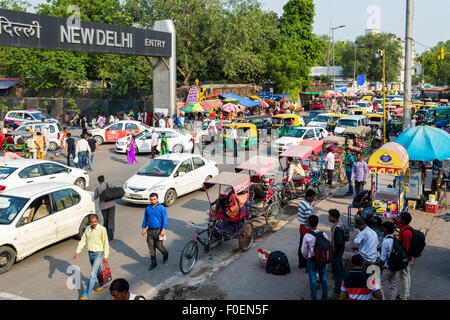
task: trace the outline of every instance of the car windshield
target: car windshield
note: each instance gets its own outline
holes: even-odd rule
[[[145,166],[136,173],[139,175],[152,176],[169,177],[172,173],[176,167],[179,162],[179,161],[170,160],[166,159],[153,159]]]
[[[352,127],[356,127],[357,125],[357,121],[355,120],[345,119],[341,119],[339,122],[339,126],[341,127],[345,127],[349,126]]]
[[[0,180],[4,180],[5,179],[13,172],[18,168],[4,167],[0,167]]]
[[[20,212],[25,205],[28,201],[28,199],[24,198],[9,196],[0,196],[0,224],[11,224],[12,222]]]
[[[286,136],[292,137],[296,137],[300,138],[303,137],[304,133],[305,133],[306,129],[292,129]]]
[[[316,116],[314,119],[313,117],[313,121],[320,122],[328,122],[328,116],[324,115],[320,115]]]
[[[32,113],[33,117],[38,120],[47,119],[51,119],[51,117],[45,114],[41,113]]]
[[[283,118],[273,118],[272,121],[273,124],[277,124],[278,125],[283,124]]]
[[[356,104],[359,105],[357,106],[364,108],[368,106],[368,104],[366,103],[360,102]]]

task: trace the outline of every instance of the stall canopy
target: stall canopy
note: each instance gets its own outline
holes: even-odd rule
[[[382,174],[400,176],[404,174],[409,164],[409,160],[408,153],[405,148],[401,145],[395,142],[391,142],[384,145],[379,149],[373,153],[369,160],[368,169],[370,174]]]
[[[221,98],[226,99],[235,99],[239,101],[239,105],[240,104],[246,107],[256,107],[261,105],[259,101],[255,101],[242,97],[239,96],[232,93],[226,93],[228,94],[224,94],[220,95]]]
[[[4,90],[8,89],[13,86],[19,84],[21,81],[21,79],[17,78],[0,78],[0,89],[4,89]]]
[[[450,134],[445,131],[444,130],[428,126],[415,126],[417,127],[410,128],[406,130],[398,136],[395,142],[403,146],[407,150],[410,160],[419,161],[425,161],[442,160],[450,158]]]
[[[273,169],[277,163],[277,159],[272,157],[262,156],[257,155],[251,158],[235,168],[235,171],[239,173],[240,172],[244,170],[252,171],[257,173],[256,174],[260,177],[261,177],[269,171]]]
[[[204,182],[205,189],[208,189],[215,185],[220,185],[229,186],[233,188],[236,193],[242,192],[248,188],[250,184],[250,179],[249,175],[242,174],[230,172],[221,172],[220,174]]]
[[[200,103],[201,106],[205,108],[205,110],[209,111],[221,106],[222,106],[222,102],[219,100],[211,100],[209,101],[204,101]]]
[[[300,94],[309,95],[319,95],[323,93],[325,91],[319,91],[317,92],[300,92]]]

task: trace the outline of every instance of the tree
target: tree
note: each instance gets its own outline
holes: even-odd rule
[[[311,67],[319,61],[322,48],[321,43],[317,37],[313,34],[314,5],[312,0],[290,0],[284,7],[284,11],[280,23],[280,31],[281,37],[277,47],[268,62],[272,80],[276,83],[279,91],[285,92],[290,91],[296,93],[305,88],[307,88],[311,86],[310,71]]]
[[[422,53],[417,59],[418,62],[422,63],[424,70],[424,82],[437,86],[446,86],[450,85],[450,57],[447,53],[444,60],[437,59],[440,51],[443,47],[445,52],[450,52],[450,39],[445,42],[441,41],[434,47]]]

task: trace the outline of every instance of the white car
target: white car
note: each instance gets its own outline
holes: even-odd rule
[[[37,128],[42,134],[43,130],[43,126],[48,127],[49,146],[48,150],[53,151],[59,149],[61,145],[60,137],[61,133],[62,135],[63,129],[60,123],[49,123],[35,122],[31,122],[21,126],[14,131],[26,131],[26,128],[29,127],[35,132]]]
[[[0,192],[14,188],[42,183],[55,182],[73,184],[83,189],[87,188],[89,185],[89,174],[85,171],[81,169],[69,167],[56,162],[44,160],[22,159],[15,160],[4,160],[0,161]]]
[[[320,114],[319,114],[315,117],[308,123],[307,127],[320,127],[326,129],[329,121],[329,113],[322,113]]]
[[[272,147],[274,151],[282,153],[283,152],[292,145],[300,144],[304,140],[318,140],[322,139],[328,135],[328,131],[326,129],[318,127],[296,127],[291,129],[288,134],[276,140],[275,141]]]
[[[34,122],[43,120],[47,123],[57,123],[58,121],[50,116],[45,114],[38,110],[34,109],[27,110],[19,110],[9,111],[6,115],[4,120],[4,124],[10,124],[14,129],[29,122]]]
[[[177,197],[194,191],[202,188],[205,181],[215,176],[219,173],[215,162],[204,158],[195,154],[168,154],[153,159],[138,171],[136,175],[127,180],[123,187],[125,194],[122,200],[132,203],[139,204],[150,204],[150,193],[156,193],[160,202],[167,206],[171,206]]]
[[[109,125],[103,128],[99,128],[88,131],[93,137],[97,142],[98,146],[105,142],[115,142],[129,134],[137,135],[137,134],[146,129],[150,129],[150,127],[138,121],[127,120],[123,120]]]
[[[168,144],[168,148],[170,152],[178,153],[189,152],[192,150],[193,144],[191,140],[193,135],[189,134],[184,134],[179,132],[174,129],[165,128],[149,128],[150,129],[146,129],[135,136],[135,139],[138,153],[147,153],[151,152],[151,137],[153,129],[161,138],[161,133],[164,132],[167,139]],[[116,152],[121,153],[126,153],[127,146],[128,142],[127,137],[119,139],[116,143],[115,148]]]
[[[62,240],[75,235],[80,239],[89,223],[87,215],[96,213],[95,205],[91,193],[83,190],[73,185],[57,183],[45,183],[28,185],[23,187],[11,189],[0,194],[0,274],[9,271],[15,262],[22,260],[36,251]]]
[[[366,126],[368,123],[368,119],[366,116],[362,115],[350,115],[352,116],[347,116],[340,119],[338,121],[335,128],[334,133],[336,135],[341,135],[345,128],[349,126],[354,127],[362,126]]]

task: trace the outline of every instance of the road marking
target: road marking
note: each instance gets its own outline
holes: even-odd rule
[[[0,298],[4,298],[10,300],[30,300],[30,299],[23,297],[11,294],[4,292],[0,292]]]

